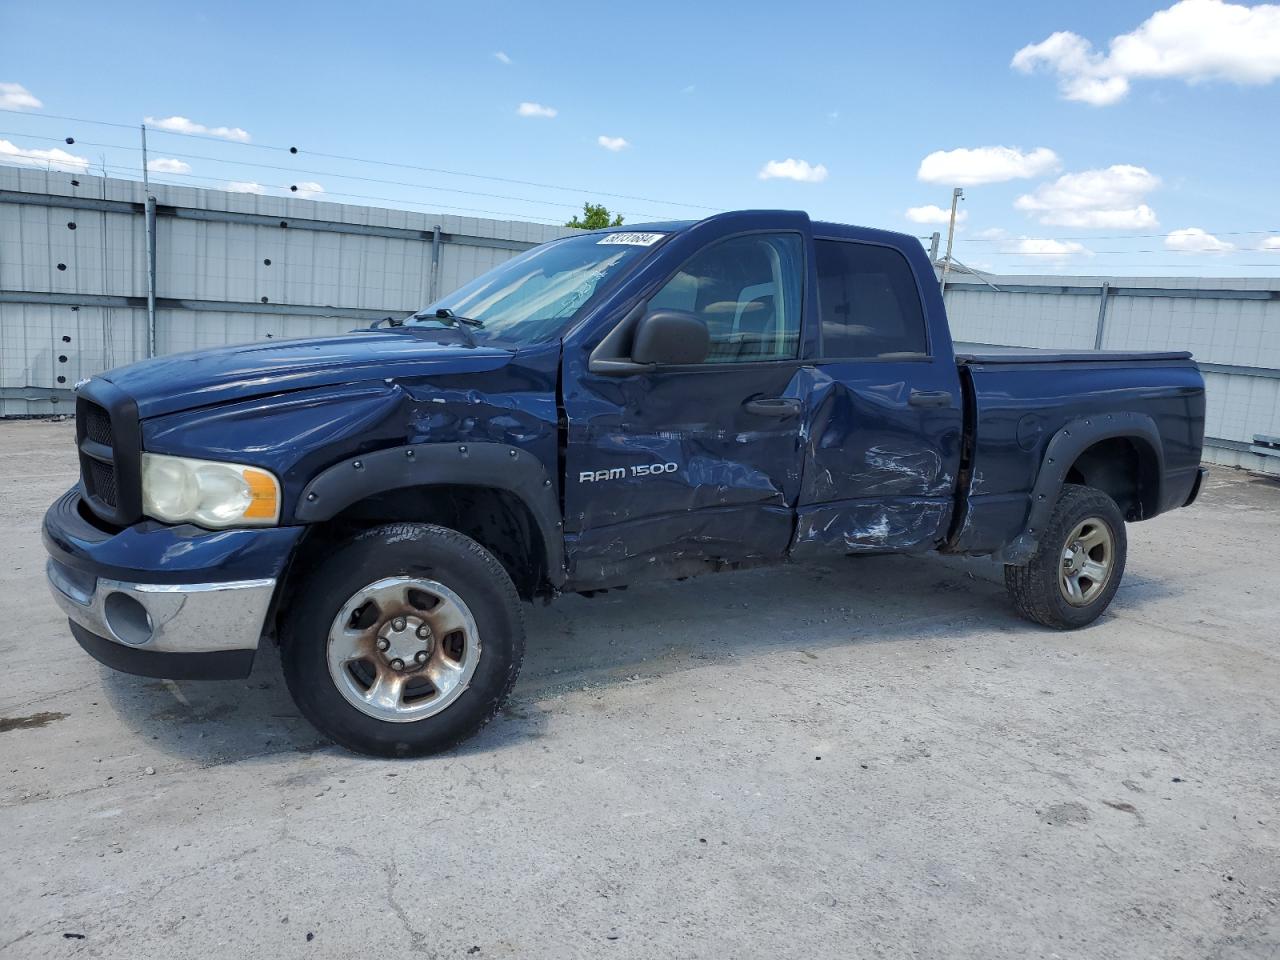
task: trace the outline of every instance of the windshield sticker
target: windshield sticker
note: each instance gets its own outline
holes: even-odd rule
[[[620,232],[606,235],[598,241],[598,245],[628,245],[651,246],[666,235],[662,233]]]

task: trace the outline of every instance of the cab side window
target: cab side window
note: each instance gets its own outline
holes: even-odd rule
[[[677,309],[694,313],[706,323],[710,334],[709,364],[783,359],[796,357],[799,339],[803,262],[801,237],[796,234],[755,234],[726,239],[698,253],[649,301],[649,308]]]
[[[914,275],[905,257],[889,247],[847,241],[815,240],[823,355],[827,357],[879,359],[917,359],[929,355],[922,304]]]

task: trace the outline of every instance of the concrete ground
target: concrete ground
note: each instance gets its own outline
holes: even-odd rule
[[[1265,958],[1280,956],[1280,484],[1216,469],[1197,507],[1133,527],[1128,574],[1110,613],[1087,631],[1057,634],[1017,619],[990,564],[886,556],[712,577],[529,608],[527,666],[509,708],[477,738],[449,755],[409,763],[361,759],[322,742],[291,705],[274,654],[261,655],[249,681],[203,684],[156,681],[111,673],[79,651],[44,588],[41,513],[75,478],[71,423],[0,423],[0,650],[9,667],[0,687],[0,957],[299,957],[726,958],[730,957]]]

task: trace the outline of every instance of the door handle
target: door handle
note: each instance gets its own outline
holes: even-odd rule
[[[952,402],[952,394],[948,391],[941,390],[931,391],[910,389],[908,404],[917,407],[949,407]]]
[[[780,397],[778,398],[755,399],[746,401],[743,405],[745,410],[750,413],[762,416],[781,417],[788,417],[798,415],[802,409],[800,399]]]

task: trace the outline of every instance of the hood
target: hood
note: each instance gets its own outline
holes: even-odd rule
[[[376,379],[464,373],[498,369],[512,358],[509,351],[486,346],[469,347],[455,339],[439,341],[440,330],[409,331],[397,329],[229,346],[150,359],[109,371],[101,376],[123,390],[135,400],[142,418],[270,394]]]

